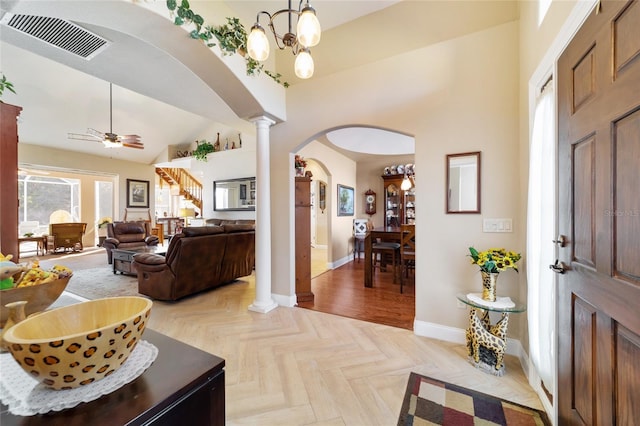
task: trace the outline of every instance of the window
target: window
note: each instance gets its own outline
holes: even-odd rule
[[[113,182],[107,181],[96,181],[95,184],[96,210],[96,217],[99,220],[103,218],[113,218],[113,211],[114,213],[113,202],[114,197],[113,190]]]
[[[76,179],[60,178],[30,175],[19,175],[18,180],[19,202],[20,207],[19,212],[19,222],[28,221],[37,221],[42,225],[49,224],[49,218],[52,213],[57,210],[63,210],[70,213],[74,221],[79,221],[80,213],[79,201],[80,181]]]

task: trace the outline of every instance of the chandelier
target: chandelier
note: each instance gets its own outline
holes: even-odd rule
[[[291,0],[288,0],[288,9],[279,10],[272,14],[263,10],[257,14],[256,22],[252,27],[247,40],[247,48],[249,56],[256,61],[265,61],[269,55],[269,43],[264,28],[259,24],[260,15],[267,15],[269,20],[268,25],[272,32],[277,46],[281,51],[290,46],[295,57],[295,74],[302,79],[310,78],[314,71],[314,65],[309,48],[318,44],[321,36],[321,28],[314,9],[309,4],[309,0],[306,1],[306,5],[302,9],[302,4],[304,0],[300,0],[299,6],[297,10],[291,8]],[[287,14],[288,22],[287,32],[283,34],[278,33],[273,22],[279,15]],[[293,17],[297,17],[296,33],[293,32]]]

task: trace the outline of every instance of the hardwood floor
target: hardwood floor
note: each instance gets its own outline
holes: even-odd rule
[[[338,294],[332,304],[338,307],[336,316],[311,309],[279,307],[265,315],[247,310],[255,297],[255,276],[245,277],[231,284],[173,303],[154,301],[149,327],[191,345],[226,359],[226,424],[231,425],[396,425],[409,375],[412,371],[539,409],[543,406],[529,385],[517,359],[511,355],[506,357],[506,374],[502,377],[493,376],[468,364],[465,345],[419,337],[409,330],[344,317],[354,308],[348,308],[341,300],[352,300],[352,306],[361,305],[363,311],[376,311],[372,304],[393,305],[390,300],[413,297],[413,286],[407,287],[408,295],[399,296],[399,287],[378,277],[366,300],[363,286],[355,284],[363,264],[354,263],[314,279],[318,308],[333,287]],[[93,253],[49,257],[45,261],[66,264],[74,269],[93,266],[94,262],[106,262],[106,256],[101,249]],[[397,313],[375,313],[372,317],[398,317]]]
[[[329,270],[312,279],[311,287],[315,297],[313,302],[301,302],[300,307],[361,320],[413,330],[413,324],[415,313],[415,289],[412,276],[400,295],[400,285],[393,282],[392,273],[375,271],[374,280],[374,288],[364,288],[364,260],[360,258],[360,262],[354,261],[333,270]]]

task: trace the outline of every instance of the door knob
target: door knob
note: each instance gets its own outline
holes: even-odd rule
[[[559,247],[564,247],[566,243],[566,237],[563,235],[559,235],[556,240],[553,240],[552,242],[559,245]]]
[[[549,267],[552,271],[556,273],[563,274],[568,269],[565,264],[561,261],[556,260],[555,264],[549,265]]]

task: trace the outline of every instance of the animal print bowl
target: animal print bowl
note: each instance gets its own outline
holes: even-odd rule
[[[88,301],[43,312],[30,317],[10,328],[3,336],[12,355],[25,371],[48,388],[57,389],[70,389],[89,384],[112,374],[126,361],[144,332],[151,310],[152,300],[141,297],[113,297]]]

